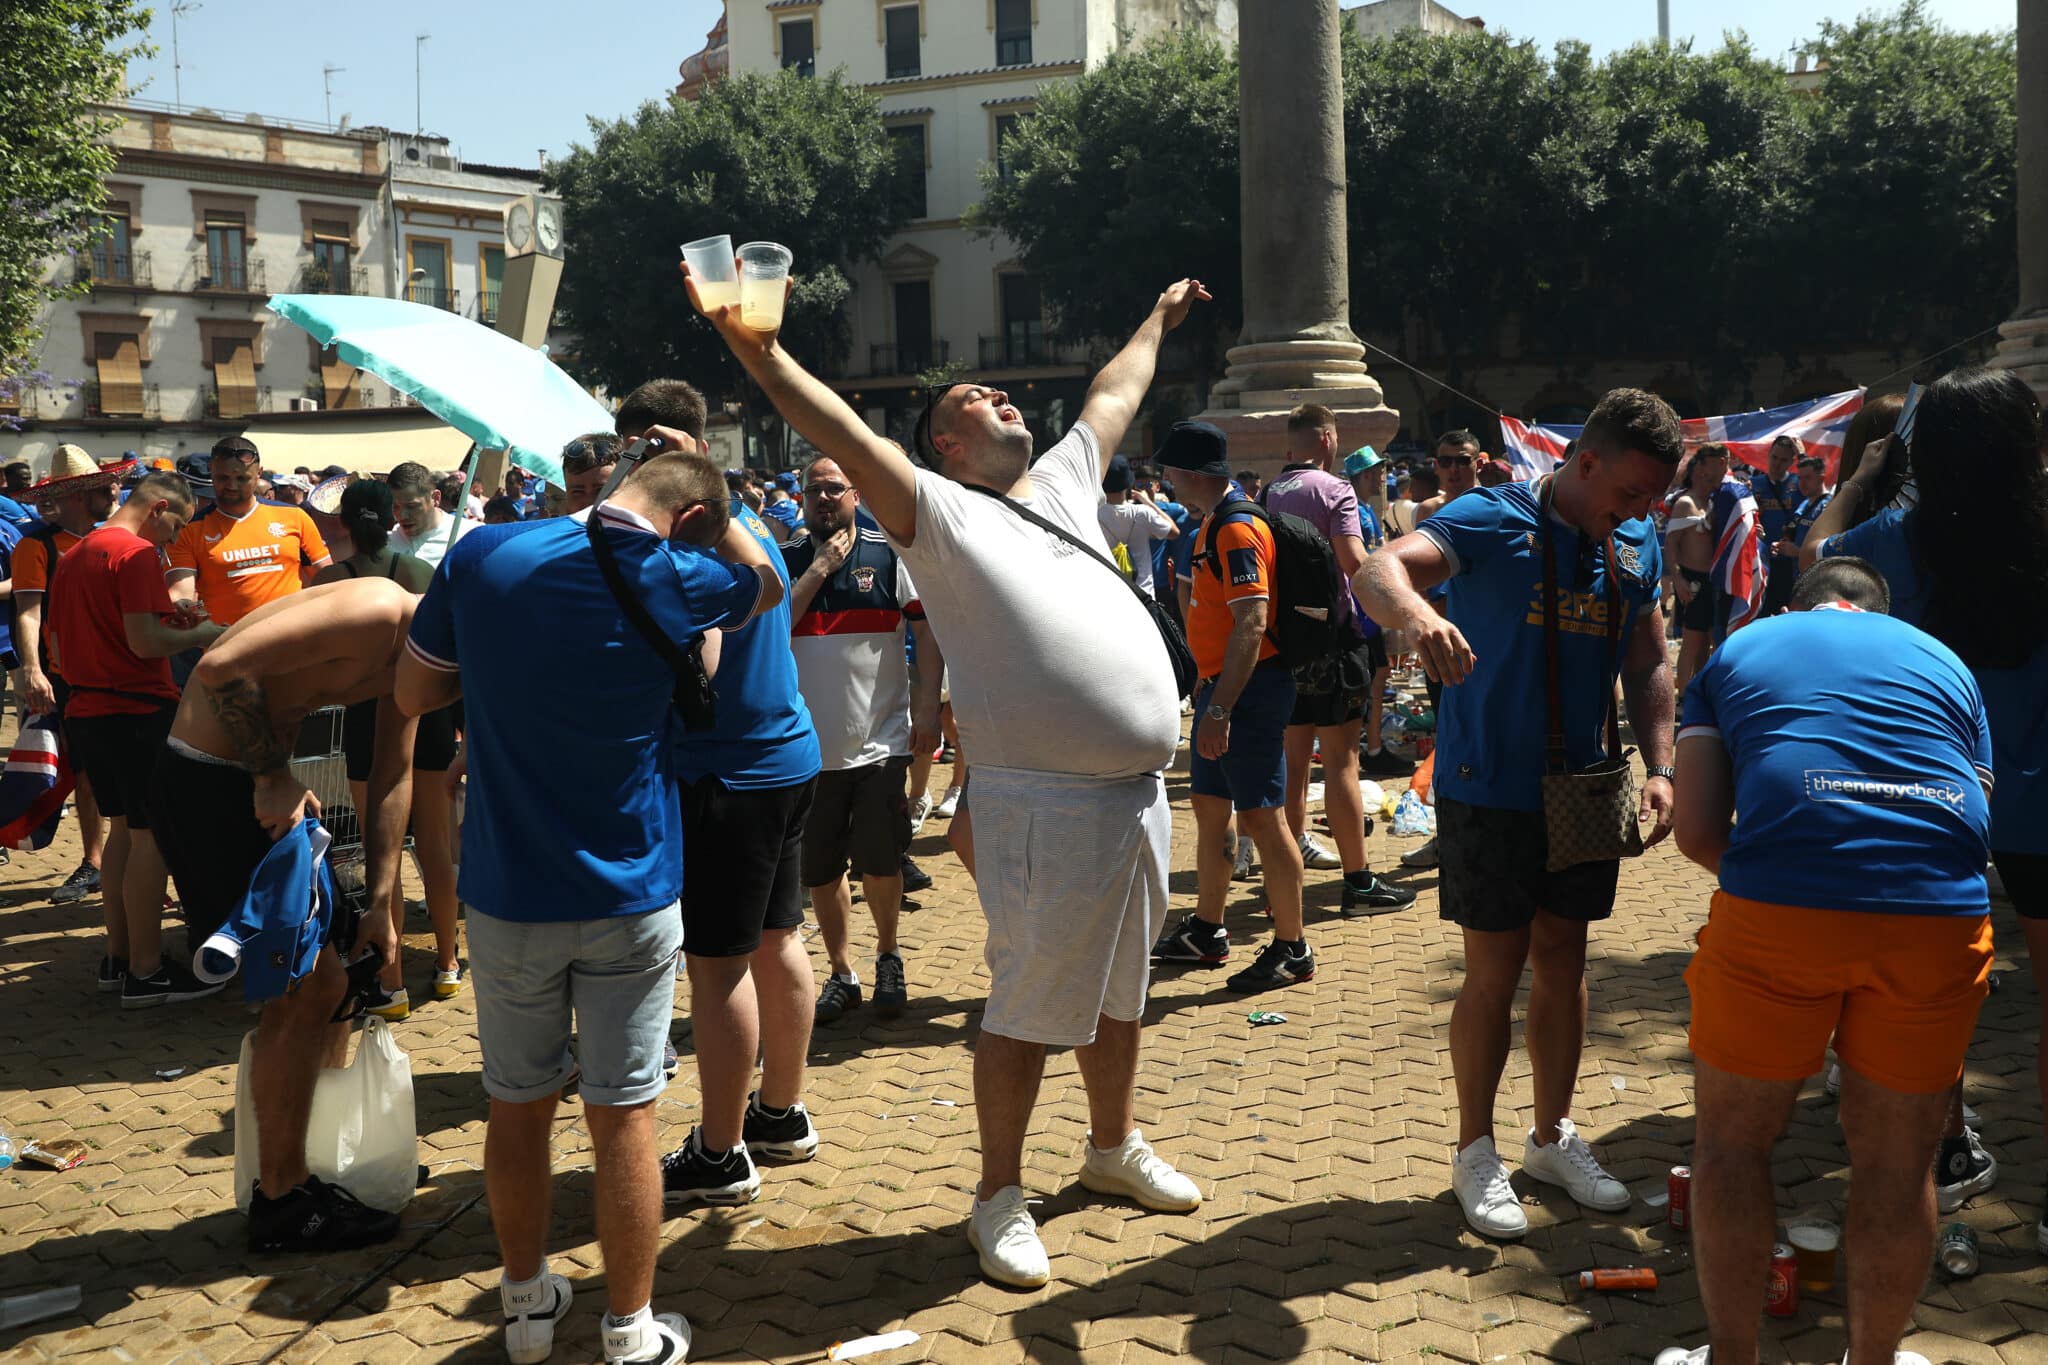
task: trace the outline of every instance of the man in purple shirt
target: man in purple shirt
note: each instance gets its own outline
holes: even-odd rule
[[[1343,868],[1340,910],[1345,915],[1383,913],[1413,904],[1415,893],[1377,879],[1367,866],[1359,762],[1360,732],[1368,695],[1380,660],[1373,658],[1373,642],[1363,638],[1348,589],[1336,596],[1340,627],[1346,631],[1339,655],[1297,673],[1297,698],[1284,741],[1287,773],[1286,812],[1308,868]],[[1269,511],[1297,516],[1329,540],[1347,586],[1367,560],[1355,493],[1349,483],[1329,472],[1337,447],[1336,415],[1325,406],[1304,403],[1288,415],[1289,462],[1266,487],[1260,500]],[[1307,795],[1313,751],[1320,744],[1325,806],[1337,851],[1333,854],[1310,837],[1307,828]]]

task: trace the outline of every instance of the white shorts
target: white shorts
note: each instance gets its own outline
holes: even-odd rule
[[[988,925],[986,956],[992,982],[982,1028],[1006,1037],[1058,1046],[1078,1046],[1094,1042],[1099,1015],[1126,1021],[1142,1017],[1148,988],[1151,950],[1167,919],[1170,808],[1160,776],[1104,779],[977,765],[972,770],[973,833],[979,894]]]

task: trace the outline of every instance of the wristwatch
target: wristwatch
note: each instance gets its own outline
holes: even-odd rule
[[[1229,719],[1231,713],[1228,709],[1212,703],[1207,706],[1205,714],[1208,719],[1215,721],[1225,721]]]
[[[1646,768],[1646,776],[1650,778],[1662,778],[1670,780],[1675,778],[1675,767],[1668,765],[1651,765]]]

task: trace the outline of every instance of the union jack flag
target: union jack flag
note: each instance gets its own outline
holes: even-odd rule
[[[1850,420],[1863,404],[1865,391],[1858,388],[1772,409],[1684,420],[1680,426],[1687,450],[1712,441],[1727,444],[1733,462],[1766,469],[1769,449],[1778,436],[1785,435],[1801,439],[1808,453],[1828,459],[1830,483],[1835,481],[1843,439]],[[1501,420],[1507,460],[1522,481],[1551,472],[1561,460],[1565,445],[1582,434],[1582,426],[1525,423],[1505,416]]]
[[[61,818],[65,803],[74,788],[74,779],[59,742],[55,712],[29,717],[0,773],[0,845],[13,850],[39,850],[50,844]]]
[[[1719,528],[1711,574],[1716,589],[1728,600],[1729,608],[1721,633],[1722,637],[1754,621],[1764,605],[1768,578],[1768,554],[1755,497],[1746,481],[1726,477],[1713,497],[1709,524]]]

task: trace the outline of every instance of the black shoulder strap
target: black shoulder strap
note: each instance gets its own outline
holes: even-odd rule
[[[988,487],[963,483],[964,487],[1000,502],[1025,521],[1053,535],[1101,564],[1112,573],[1143,602],[1147,601],[1146,595],[1112,560],[1079,538],[1016,501]]]
[[[629,621],[675,674],[685,676],[701,667],[684,648],[663,631],[642,602],[628,589],[619,566],[615,550],[601,530],[598,512],[594,509],[584,525],[607,587]]]
[[[1221,578],[1222,570],[1216,558],[1216,540],[1223,522],[1227,517],[1242,514],[1249,515],[1271,527],[1271,519],[1263,505],[1248,498],[1239,497],[1227,500],[1217,506],[1206,520],[1204,556],[1212,572]]]

